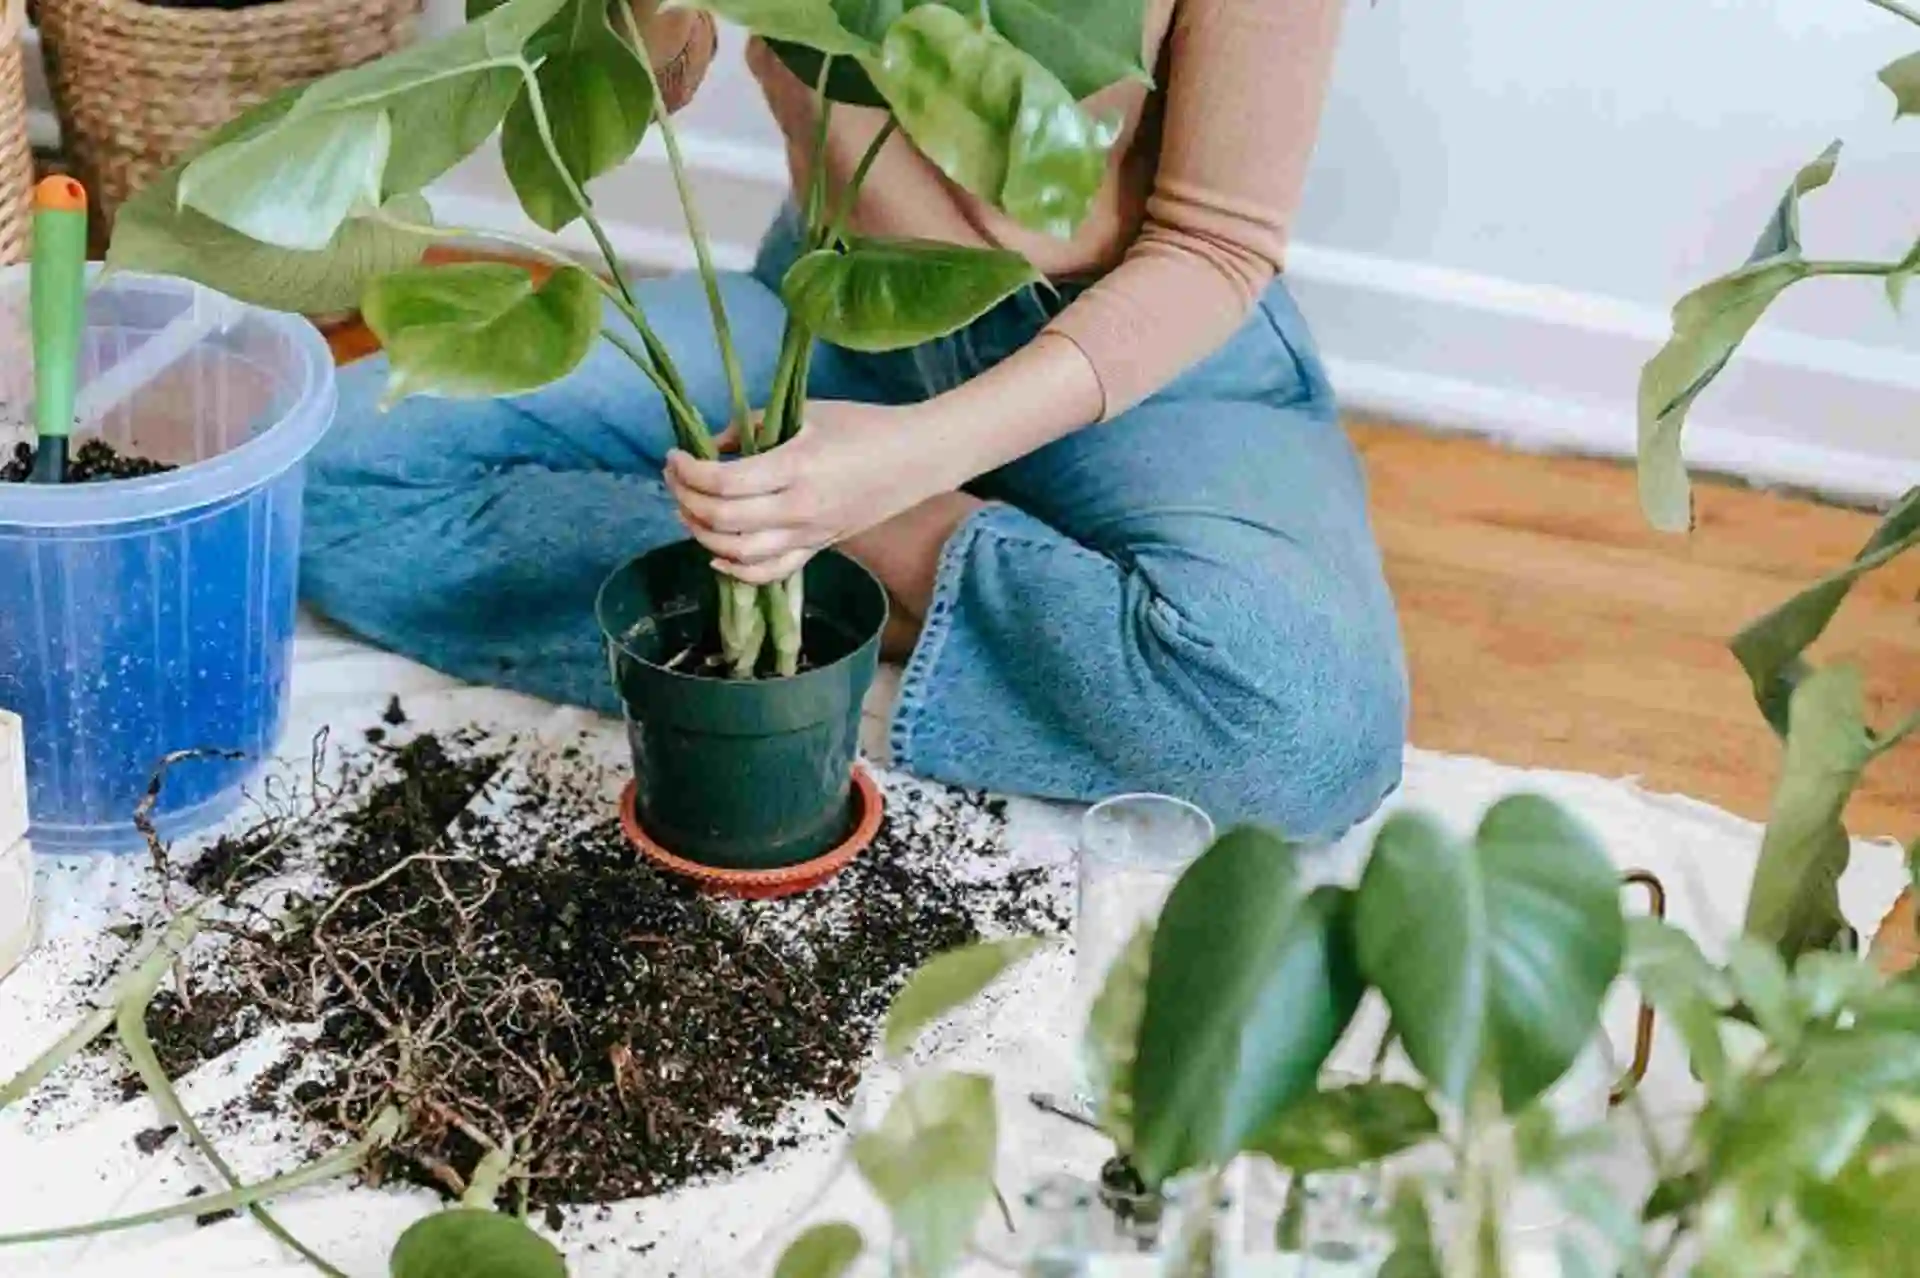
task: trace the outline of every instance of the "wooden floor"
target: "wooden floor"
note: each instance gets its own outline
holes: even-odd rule
[[[1637,777],[1649,788],[1686,794],[1762,820],[1779,764],[1779,747],[1752,704],[1748,684],[1724,643],[1741,625],[1853,555],[1874,523],[1865,515],[1726,486],[1701,485],[1699,529],[1688,539],[1653,533],[1638,515],[1631,470],[1612,462],[1511,453],[1479,441],[1356,422],[1351,428],[1371,476],[1374,515],[1409,647],[1414,693],[1413,741],[1429,749],[1477,755],[1512,764]],[[1920,557],[1862,583],[1820,653],[1855,658],[1866,668],[1881,723],[1920,700]],[[1910,746],[1880,761],[1857,796],[1849,821],[1855,834],[1920,837],[1920,749]],[[339,356],[352,359],[374,346],[365,331],[349,326],[331,333]]]

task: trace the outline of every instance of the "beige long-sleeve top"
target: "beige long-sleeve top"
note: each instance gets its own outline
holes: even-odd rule
[[[1342,7],[1341,0],[1149,0],[1144,51],[1155,85],[1117,84],[1088,101],[1089,110],[1123,120],[1104,185],[1079,231],[1066,241],[1028,230],[951,182],[900,135],[886,144],[861,194],[850,225],[864,235],[917,237],[1018,250],[1053,280],[1098,279],[1046,330],[1072,340],[1095,370],[1109,417],[1149,396],[1221,346],[1245,320],[1264,288],[1281,268],[1325,97]],[[757,42],[748,59],[787,141],[795,189],[805,188],[815,128],[811,91]],[[823,157],[833,189],[843,185],[885,120],[878,110],[835,108]]]

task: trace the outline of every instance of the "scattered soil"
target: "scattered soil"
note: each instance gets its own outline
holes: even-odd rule
[[[175,1077],[275,1023],[293,1028],[296,1043],[237,1104],[252,1115],[290,1114],[327,1130],[317,1147],[357,1133],[385,1105],[404,1107],[407,1131],[374,1176],[394,1176],[459,1194],[486,1150],[511,1139],[532,1208],[623,1200],[739,1169],[796,1143],[795,1108],[811,1099],[844,1105],[870,1058],[885,1009],[907,974],[936,952],[992,934],[1064,929],[1061,889],[1043,868],[980,873],[1004,855],[1004,812],[977,797],[900,786],[873,847],[829,885],[783,902],[710,900],[642,863],[613,820],[603,778],[573,750],[529,770],[474,733],[401,735],[405,712],[394,702],[384,739],[353,748],[312,805],[216,843],[186,873],[193,887],[223,895],[235,921],[192,955],[191,1004],[163,994],[148,1017],[162,1059]]]
[[[101,439],[88,439],[70,454],[65,480],[69,484],[99,482],[137,478],[171,472],[178,467],[144,458],[122,454]],[[30,476],[36,452],[34,444],[22,442],[15,446],[10,458],[0,463],[0,483],[25,483]]]

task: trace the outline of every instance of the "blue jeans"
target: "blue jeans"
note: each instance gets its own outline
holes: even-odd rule
[[[1300,313],[1278,282],[1228,345],[1147,402],[981,478],[974,490],[989,502],[955,532],[941,554],[935,598],[906,671],[890,735],[896,765],[950,784],[1084,802],[1135,789],[1174,793],[1198,802],[1220,821],[1262,820],[1300,839],[1335,834],[1368,814],[1398,781],[1408,702],[1397,623],[1367,519],[1364,483]],[[458,677],[617,712],[591,604],[602,577],[629,557],[686,536],[659,475],[673,436],[659,397],[622,355],[603,342],[575,375],[526,397],[485,403],[412,398],[383,417],[376,406],[387,369],[378,358],[342,370],[339,422],[311,460],[302,587],[313,606],[367,638]],[[1031,340],[1071,294],[1026,289],[953,337],[881,357],[822,346],[813,364],[812,396],[894,404],[921,401],[967,380]],[[642,282],[639,298],[708,421],[725,421],[729,400],[699,280],[684,276]],[[770,233],[754,272],[725,277],[722,289],[750,393],[761,404],[770,391],[784,315],[775,285],[794,251],[785,220]]]

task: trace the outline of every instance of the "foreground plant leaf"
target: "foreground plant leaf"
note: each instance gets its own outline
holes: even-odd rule
[[[1488,811],[1470,842],[1459,842],[1428,818],[1404,814],[1390,819],[1377,836],[1358,894],[1356,926],[1361,967],[1389,1004],[1401,1042],[1432,1087],[1460,1105],[1477,1077],[1491,1070],[1507,1113],[1515,1113],[1557,1081],[1598,1032],[1600,1004],[1620,967],[1626,937],[1616,869],[1583,826],[1550,801],[1524,794],[1502,800]]]
[[[1743,934],[1776,947],[1789,962],[1809,950],[1830,948],[1849,926],[1839,907],[1837,884],[1850,859],[1850,844],[1843,822],[1845,807],[1867,764],[1897,739],[1875,741],[1864,723],[1864,698],[1860,673],[1850,667],[1829,667],[1807,676],[1792,693],[1784,759],[1756,869]]]
[[[1093,121],[1045,68],[997,34],[940,5],[926,5],[910,11],[888,27],[879,54],[863,63],[909,138],[948,177],[1029,228],[1065,238],[1080,224],[1105,177],[1107,152],[1117,135],[1113,126]]]
[[[1802,654],[1825,631],[1855,583],[1908,550],[1920,545],[1920,486],[1906,492],[1878,526],[1848,566],[1833,572],[1742,629],[1729,646],[1751,681],[1757,703],[1776,732],[1784,736],[1789,726],[1789,703],[1794,690],[1813,670]]]
[[[884,1043],[887,1054],[897,1058],[908,1052],[923,1028],[976,997],[1001,977],[1044,947],[1045,941],[1037,937],[1020,937],[984,942],[939,954],[917,970],[894,1000],[885,1023]]]
[[[1894,94],[1896,102],[1896,118],[1920,114],[1920,51],[1904,56],[1883,68],[1876,77]]]
[[[1347,936],[1348,893],[1328,887],[1308,894],[1300,884],[1296,848],[1267,831],[1245,827],[1226,833],[1184,873],[1168,898],[1154,932],[1133,1089],[1136,1169],[1151,1187],[1187,1169],[1222,1165],[1265,1130],[1290,1103],[1312,1088],[1320,1068],[1357,1008],[1362,989]]]
[[[844,251],[822,250],[803,255],[788,271],[781,288],[788,307],[816,336],[843,348],[874,353],[908,348],[951,333],[976,319],[1022,287],[1039,282],[1042,276],[1018,253],[917,241],[861,240]]]
[[[390,1255],[390,1278],[566,1278],[566,1263],[556,1248],[515,1217],[475,1208],[454,1208],[423,1217],[404,1232]]]
[[[1680,1032],[1692,1068],[1712,1096],[1721,1093],[1728,1075],[1727,1051],[1721,1035],[1721,1013],[1733,1003],[1730,984],[1722,973],[1706,961],[1693,938],[1680,929],[1651,918],[1636,917],[1628,921],[1627,971],[1645,999]]]
[[[1250,1150],[1264,1155],[1280,1166],[1300,1175],[1350,1168],[1382,1161],[1425,1142],[1438,1134],[1438,1117],[1420,1090],[1400,1083],[1370,1082],[1310,1093],[1287,1107],[1273,1123],[1250,1143]]]
[[[1431,1220],[1425,1198],[1417,1182],[1407,1179],[1396,1188],[1389,1209],[1389,1219],[1395,1246],[1380,1268],[1377,1278],[1442,1278],[1443,1271],[1435,1244]]]
[[[708,11],[765,38],[800,45],[820,53],[841,56],[863,56],[874,52],[875,39],[843,24],[831,0],[668,0],[663,9],[696,9]],[[862,27],[869,25],[870,19],[861,22]]]
[[[527,63],[521,50],[555,15],[565,0],[509,0],[481,18],[441,37],[414,44],[384,58],[328,76],[300,92],[284,115],[264,133],[204,151],[180,175],[184,202],[229,228],[256,228],[254,237],[286,247],[311,249],[331,242],[352,207],[420,191],[490,139],[520,90]],[[388,148],[372,197],[362,168],[324,161],[347,148],[348,127],[382,117],[399,144]],[[304,217],[289,207],[282,185],[284,172],[303,167],[327,179]]]
[[[393,141],[389,117],[377,108],[328,113],[285,121],[259,135],[217,147],[185,167],[178,180],[176,199],[181,207],[217,213],[224,224],[255,241],[281,248],[312,251],[324,250],[350,217],[367,214],[381,205],[383,178]]]
[[[852,1145],[853,1158],[872,1191],[889,1210],[895,1231],[908,1247],[916,1275],[939,1278],[952,1272],[964,1253],[978,1218],[994,1195],[993,1173],[997,1150],[997,1117],[992,1079],[976,1074],[946,1073],[917,1078],[895,1099],[878,1129],[858,1135]]]
[[[582,215],[574,191],[628,160],[637,151],[654,112],[653,89],[639,54],[612,29],[605,0],[568,0],[565,7],[532,42],[544,56],[534,78],[555,146],[572,186],[557,168],[540,134],[534,103],[535,87],[523,87],[505,116],[500,142],[503,167],[524,211],[536,225],[555,233]]]
[[[1780,292],[1810,274],[1800,250],[1799,199],[1832,179],[1840,148],[1837,142],[1797,173],[1742,269],[1692,290],[1673,307],[1673,335],[1642,371],[1639,388],[1639,489],[1643,508],[1652,525],[1666,531],[1685,531],[1692,526],[1692,496],[1681,452],[1681,432],[1691,405],[1727,364],[1738,346]]]
[[[779,1260],[774,1278],[841,1278],[858,1258],[863,1249],[863,1241],[858,1229],[841,1221],[813,1226],[790,1244]]]
[[[420,393],[449,397],[491,397],[530,391],[558,379],[580,365],[597,337],[602,313],[599,287],[583,269],[563,267],[537,288],[524,268],[499,263],[464,263],[398,272],[375,281],[362,299],[366,322],[383,343],[391,364],[387,403]]]
[[[1141,925],[1110,968],[1090,1011],[1083,1041],[1083,1054],[1098,1124],[1123,1155],[1131,1156],[1134,1146],[1134,1082],[1153,946],[1154,925],[1150,921]]]

